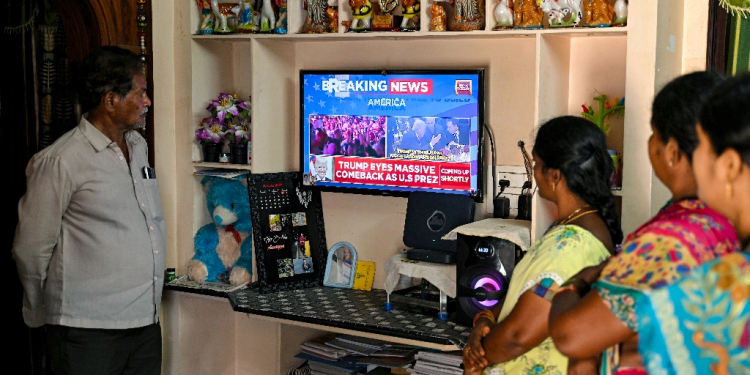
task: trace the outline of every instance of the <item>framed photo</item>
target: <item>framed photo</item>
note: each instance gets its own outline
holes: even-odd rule
[[[328,254],[324,280],[323,285],[333,287],[347,288],[351,289],[354,283],[357,261],[357,253],[354,247],[350,244],[346,242],[339,242],[332,246]]]
[[[279,291],[314,287],[322,285],[327,259],[327,249],[320,196],[320,192],[304,185],[302,174],[298,172],[284,172],[286,173],[248,174],[248,189],[250,198],[255,256],[260,293],[269,293]]]

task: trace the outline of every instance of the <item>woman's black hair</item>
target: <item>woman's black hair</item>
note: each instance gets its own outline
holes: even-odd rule
[[[657,131],[663,144],[667,143],[671,137],[677,141],[680,151],[687,156],[688,160],[692,162],[692,155],[698,143],[695,126],[698,121],[701,107],[713,89],[726,79],[719,72],[707,71],[699,71],[678,77],[670,82],[660,90],[653,101],[651,123]]]
[[[132,52],[116,46],[102,46],[93,50],[84,58],[79,67],[79,84],[78,88],[82,111],[86,112],[98,106],[103,95],[109,92],[113,92],[123,99],[133,89],[133,76],[143,73],[144,64],[139,56]]]
[[[717,155],[721,155],[726,149],[730,148],[737,151],[746,165],[750,166],[750,73],[746,73],[730,78],[718,86],[709,97],[703,107],[700,114],[700,123],[703,130],[708,136]]]
[[[593,123],[580,117],[568,116],[561,116],[548,121],[539,128],[533,150],[544,164],[544,168],[558,169],[565,178],[568,188],[577,196],[588,204],[596,208],[607,226],[614,244],[622,243],[623,235],[616,210],[615,198],[611,191],[610,179],[614,170],[614,166],[611,157],[608,152],[604,133]]]

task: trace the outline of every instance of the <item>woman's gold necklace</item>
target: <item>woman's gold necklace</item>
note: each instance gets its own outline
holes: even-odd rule
[[[556,222],[553,226],[564,225],[569,223],[585,215],[598,212],[598,210],[596,209],[589,210],[581,212],[581,211],[591,206],[585,205],[573,212],[563,219]]]

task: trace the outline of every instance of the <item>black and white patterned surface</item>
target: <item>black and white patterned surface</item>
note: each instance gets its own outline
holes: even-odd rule
[[[386,299],[386,293],[382,290],[367,291],[325,287],[317,287],[266,294],[260,294],[255,290],[243,290],[227,294],[234,310],[240,312],[355,330],[445,345],[453,344],[462,350],[472,328],[463,325],[437,319],[437,311],[430,316],[396,309],[389,311],[383,309]]]

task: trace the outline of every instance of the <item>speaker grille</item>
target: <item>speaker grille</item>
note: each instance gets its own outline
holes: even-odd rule
[[[458,281],[459,285],[467,287],[475,291],[482,288],[490,292],[501,291],[505,291],[507,287],[507,282],[504,276],[494,269],[483,266],[472,266],[465,270]],[[481,311],[489,309],[497,304],[498,300],[487,300],[481,301],[473,296],[459,296],[458,300],[462,309],[468,316],[472,317]]]

